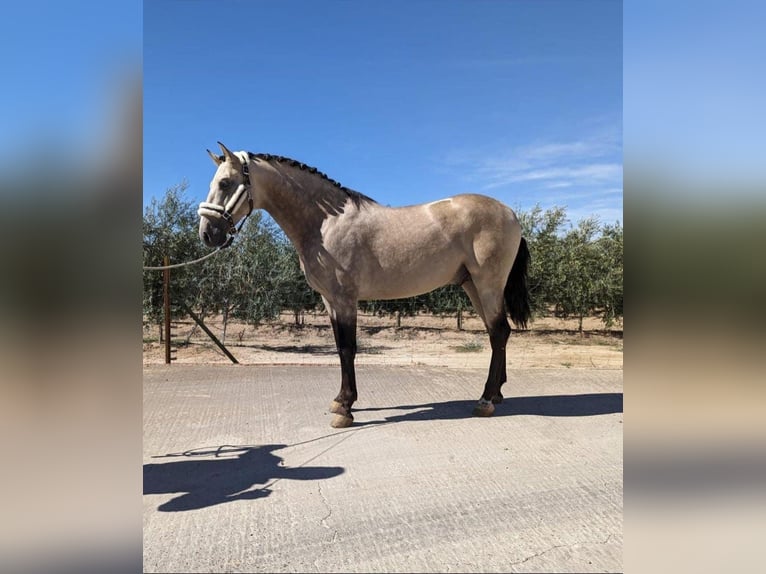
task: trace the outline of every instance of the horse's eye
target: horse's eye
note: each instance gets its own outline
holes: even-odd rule
[[[230,186],[231,182],[231,181],[227,179],[224,179],[219,182],[219,187],[223,190],[224,190]]]

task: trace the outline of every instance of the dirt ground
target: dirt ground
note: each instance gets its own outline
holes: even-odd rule
[[[488,337],[480,320],[473,316],[465,316],[462,330],[457,330],[456,318],[425,315],[401,318],[401,328],[396,328],[394,318],[387,316],[359,315],[357,364],[421,365],[467,368],[488,368],[491,352]],[[577,332],[577,321],[573,319],[540,318],[531,323],[529,331],[513,331],[508,347],[508,368],[551,368],[623,369],[623,326],[621,322],[607,331],[599,318],[585,318],[583,335]],[[325,314],[305,313],[302,326],[296,326],[293,315],[286,312],[278,320],[255,327],[238,321],[229,321],[224,344],[240,364],[339,364],[328,318]],[[228,359],[201,329],[189,320],[174,323],[171,334],[173,363],[231,363]],[[143,364],[164,363],[164,344],[159,343],[159,325],[143,323]],[[204,323],[220,339],[224,336],[221,318],[207,318]]]

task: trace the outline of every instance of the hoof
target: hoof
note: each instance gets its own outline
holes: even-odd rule
[[[332,413],[336,414],[345,415],[346,411],[340,402],[336,401],[332,401],[328,410]]]
[[[487,417],[491,416],[494,412],[495,408],[492,402],[486,402],[480,401],[474,409],[472,415],[480,417]]]
[[[333,418],[331,422],[331,427],[336,428],[345,428],[351,426],[353,423],[353,416],[347,416],[343,414],[336,414]]]
[[[500,393],[499,393],[493,397],[492,398],[491,400],[492,404],[499,404],[503,402],[503,395]]]

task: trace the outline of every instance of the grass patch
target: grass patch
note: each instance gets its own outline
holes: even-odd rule
[[[477,341],[471,341],[458,346],[451,347],[457,352],[462,353],[466,353],[479,352],[483,349],[483,345]]]
[[[382,355],[383,353],[382,348],[373,346],[368,347],[361,344],[358,348],[358,354],[375,355]]]

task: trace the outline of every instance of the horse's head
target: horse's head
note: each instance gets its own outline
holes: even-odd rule
[[[199,235],[202,240],[208,247],[220,247],[230,243],[237,230],[236,224],[252,212],[253,206],[249,173],[249,160],[247,152],[232,152],[218,141],[224,156],[218,156],[207,150],[218,168],[210,184],[207,200],[201,203],[198,210],[200,217]]]

